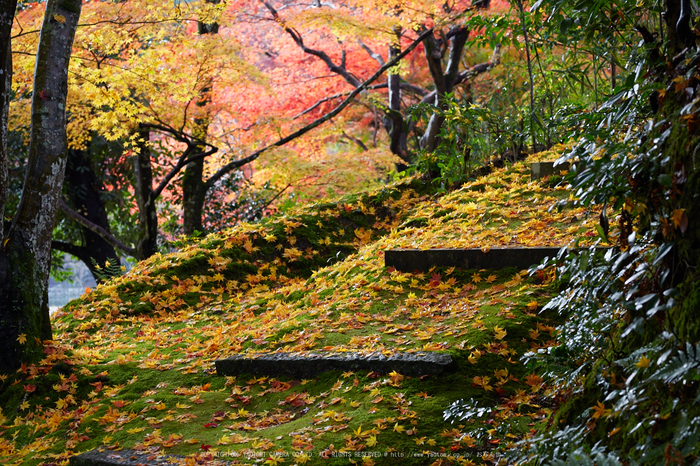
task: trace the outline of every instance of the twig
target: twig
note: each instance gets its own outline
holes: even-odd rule
[[[82,226],[95,233],[116,248],[121,250],[132,257],[137,257],[137,252],[135,248],[131,248],[120,241],[102,227],[92,222],[77,212],[70,208],[62,198],[60,198],[58,206],[61,211],[67,216],[75,221]]]

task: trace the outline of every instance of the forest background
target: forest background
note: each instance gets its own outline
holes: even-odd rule
[[[331,194],[346,194],[417,176],[439,195],[463,184],[496,155],[513,163],[525,154],[565,141],[571,145],[562,158],[578,162],[566,179],[575,194],[570,202],[602,206],[597,230],[602,242],[615,242],[616,249],[603,258],[572,256],[560,264],[567,288],[548,305],[569,317],[561,326],[567,340],[538,360],[567,397],[600,401],[592,420],[626,417],[623,432],[650,432],[633,456],[642,461],[661,456],[671,462],[697,458],[698,418],[687,405],[696,397],[700,356],[697,319],[697,182],[698,80],[694,3],[689,1],[648,2],[538,1],[533,4],[494,2],[325,2],[297,3],[200,1],[159,4],[138,1],[21,3],[2,1],[3,77],[1,203],[3,209],[2,302],[3,371],[11,371],[40,354],[51,333],[45,296],[50,264],[58,274],[62,252],[82,259],[100,281],[120,273],[120,256],[142,260],[185,244],[180,235],[196,236],[244,221],[255,221],[303,202]],[[592,440],[615,434],[596,432],[584,448],[577,442],[596,428],[573,401],[560,418],[568,427],[536,441],[532,449],[544,458],[563,444],[572,451],[616,461],[616,451]],[[670,398],[657,403],[655,419],[635,417],[649,390],[665,387]],[[672,418],[681,424],[661,441],[654,437],[658,423]],[[614,415],[602,402],[614,403]]]

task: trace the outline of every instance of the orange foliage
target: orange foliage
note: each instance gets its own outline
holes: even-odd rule
[[[276,22],[260,0],[243,0],[214,4],[205,2],[157,3],[140,0],[120,2],[88,2],[84,6],[71,63],[69,102],[69,144],[80,149],[95,133],[132,147],[133,130],[138,123],[165,124],[191,135],[197,132],[197,121],[209,120],[207,142],[220,149],[206,161],[205,176],[211,176],[222,164],[241,158],[314,120],[329,111],[354,87],[327,66],[321,59],[304,52],[283,27],[293,28],[308,48],[319,50],[361,82],[378,69],[377,55],[385,59],[396,28],[402,28],[404,48],[416,35],[414,31],[421,26],[448,28],[463,21],[463,13],[471,7],[468,0],[455,1],[447,12],[441,3],[424,0],[353,0],[314,5],[292,4],[281,6]],[[312,194],[326,193],[329,189],[348,191],[374,182],[397,161],[389,151],[382,127],[382,107],[386,103],[386,89],[367,91],[339,118],[257,161],[254,181],[261,184],[268,181]],[[28,128],[34,54],[44,5],[35,2],[17,14],[13,43],[16,99],[13,103],[11,126],[15,129]],[[430,78],[420,46],[401,63],[400,70],[403,80],[423,88],[430,87]],[[197,34],[197,21],[219,24],[219,34]],[[501,0],[494,0],[489,14],[504,12],[509,5]],[[203,103],[202,92],[211,83],[211,99]],[[417,97],[405,94],[408,104]]]

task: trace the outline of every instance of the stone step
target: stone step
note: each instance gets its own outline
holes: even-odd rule
[[[96,449],[69,458],[69,466],[165,466],[184,462],[185,457],[174,455],[155,455],[152,453],[145,453],[133,450],[126,450],[112,451],[110,450],[100,451]],[[225,465],[226,463],[222,461],[217,464]]]
[[[476,249],[454,249],[450,248],[421,250],[417,249],[394,249],[385,251],[385,267],[392,267],[401,272],[426,271],[433,267],[454,267],[462,269],[489,269],[493,270],[514,267],[520,269],[526,269],[541,262],[547,257],[552,258],[557,257],[561,247],[533,247],[531,248],[492,248],[488,250]]]
[[[308,353],[266,353],[255,355],[235,355],[215,362],[217,374],[223,376],[246,374],[258,376],[285,376],[296,379],[316,377],[318,374],[334,370],[349,371],[367,370],[385,374],[394,371],[407,376],[417,377],[427,375],[438,375],[455,369],[455,363],[449,354],[433,352],[399,353],[388,356],[378,352],[365,354],[351,352],[333,353],[310,352]]]
[[[559,164],[555,166],[555,162],[534,162],[530,164],[531,170],[531,180],[534,180],[561,173],[570,169],[570,163],[566,162]]]

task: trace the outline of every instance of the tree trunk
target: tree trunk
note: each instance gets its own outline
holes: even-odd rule
[[[182,179],[183,207],[183,234],[191,235],[204,230],[202,219],[206,194],[208,188],[204,180],[204,158],[200,157],[185,166]],[[206,141],[209,122],[207,114],[196,117],[194,122],[195,126],[194,137],[201,141]],[[196,104],[197,110],[201,110],[211,101],[211,79],[201,90],[200,98]],[[199,153],[206,151],[206,147],[200,144],[194,152]]]
[[[0,246],[4,245],[5,233],[4,228],[5,208],[9,189],[7,144],[8,140],[8,117],[11,92],[12,68],[11,31],[17,0],[0,0],[0,44],[6,44],[6,46],[0,45]]]
[[[182,180],[183,202],[183,233],[186,235],[192,235],[196,232],[200,232],[204,231],[202,219],[206,191],[206,186],[203,180],[204,168],[204,159],[200,158],[186,165]]]
[[[425,42],[425,54],[436,89],[434,104],[436,108],[443,108],[445,96],[453,92],[455,81],[459,72],[459,67],[462,53],[469,35],[469,29],[461,27],[450,31],[448,62],[444,73],[442,72],[440,46],[434,36],[429,36]],[[433,151],[437,148],[439,141],[438,135],[445,118],[436,112],[431,116],[425,132],[420,141],[421,150]]]
[[[205,199],[208,187],[204,179],[204,158],[199,158],[186,166],[183,175],[182,183],[183,197],[183,234],[190,235],[204,230],[202,219]],[[213,85],[212,77],[207,77],[201,88],[199,98],[196,104],[199,114],[195,120],[194,136],[202,142],[206,142],[209,123],[209,117],[204,109],[211,101],[211,93]],[[218,23],[206,23],[198,21],[198,35],[213,34],[218,34],[219,27]],[[206,0],[210,4],[219,4],[221,0]],[[205,152],[204,146],[198,148],[197,152]]]
[[[158,223],[153,186],[153,178],[150,149],[148,145],[150,134],[148,130],[139,130],[139,151],[134,160],[135,187],[137,203],[139,211],[139,225],[141,232],[140,236],[141,238],[137,246],[138,255],[138,259],[142,260],[155,254],[158,250],[157,245],[158,227]]]
[[[22,196],[3,249],[0,253],[0,342],[0,373],[9,373],[21,364],[42,357],[42,340],[51,339],[51,328],[48,309],[48,283],[50,266],[52,233],[64,178],[67,154],[66,121],[65,107],[66,103],[68,68],[74,36],[80,14],[81,0],[48,0],[36,58],[32,107],[29,157]]]
[[[684,45],[683,41],[677,30],[677,25],[681,16],[682,0],[665,0],[664,10],[664,19],[666,24],[668,45],[670,49],[669,53],[670,57],[674,56],[683,49]]]
[[[90,162],[88,152],[79,150],[69,150],[65,187],[74,210],[81,214],[85,219],[109,232],[110,228],[104,202],[101,197],[104,187],[98,178]],[[74,255],[86,264],[96,281],[100,282],[95,265],[104,267],[106,260],[113,264],[118,263],[117,255],[114,247],[102,237],[87,227],[80,225],[83,240],[82,244],[71,251],[63,251]],[[104,274],[104,269],[100,272]]]
[[[397,164],[397,171],[402,171],[406,169],[411,162],[407,147],[407,135],[404,126],[404,122],[403,115],[401,111],[401,103],[400,74],[390,69],[387,74],[389,104],[386,115],[384,119],[384,125],[389,135],[391,152],[401,158],[404,163]],[[398,27],[395,31],[396,42],[390,44],[388,58],[389,61],[396,57],[401,51],[400,47],[401,31]]]

